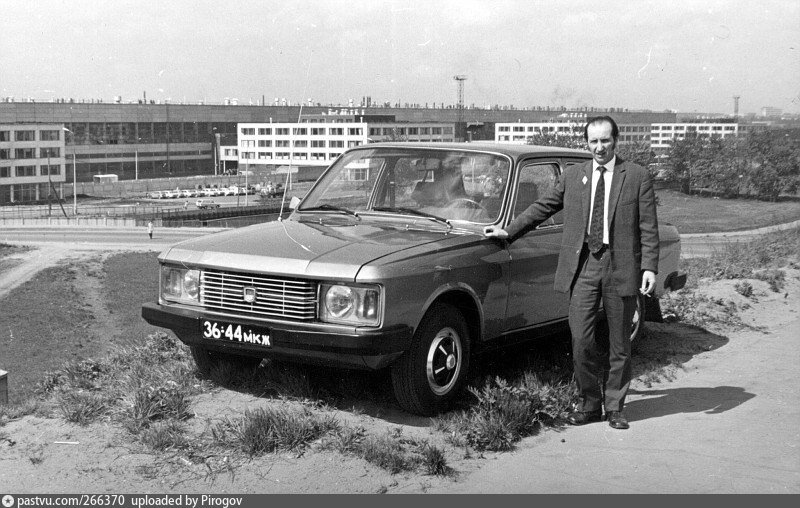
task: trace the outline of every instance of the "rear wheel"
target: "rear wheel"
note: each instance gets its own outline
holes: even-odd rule
[[[250,371],[254,370],[258,367],[262,360],[261,358],[252,357],[214,351],[198,346],[191,346],[190,350],[198,371],[202,377],[208,377],[223,364],[228,364],[241,371]]]
[[[644,320],[645,312],[645,296],[641,294],[638,294],[636,300],[636,305],[631,324],[630,340],[634,345],[638,339],[640,339],[644,331],[645,325]]]
[[[645,295],[639,294],[636,298],[634,312],[630,324],[630,333],[629,338],[634,348],[637,344],[644,332],[645,326],[644,320],[645,312]],[[599,336],[599,340],[606,345],[608,341],[609,331],[604,309],[599,316],[596,331]]]
[[[411,348],[392,366],[392,381],[395,395],[400,405],[409,412],[424,415],[433,415],[447,408],[464,384],[469,363],[470,343],[468,328],[460,311],[451,305],[445,304],[434,304],[425,315],[412,340]]]

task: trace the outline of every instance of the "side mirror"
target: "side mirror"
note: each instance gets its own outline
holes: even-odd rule
[[[300,198],[294,196],[293,195],[289,203],[289,209],[294,210],[300,203],[301,202]]]

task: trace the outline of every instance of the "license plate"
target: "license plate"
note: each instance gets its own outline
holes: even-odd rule
[[[228,340],[234,342],[259,345],[267,347],[271,347],[271,343],[269,331],[265,329],[253,328],[241,325],[208,320],[201,320],[200,324],[202,336],[207,339],[222,340]]]

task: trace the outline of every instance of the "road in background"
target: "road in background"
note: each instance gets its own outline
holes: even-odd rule
[[[223,228],[175,228],[155,227],[152,240],[148,236],[146,226],[135,228],[117,228],[78,226],[58,226],[56,227],[16,227],[4,228],[0,234],[0,243],[20,245],[39,245],[55,243],[61,243],[78,250],[161,250],[170,245],[180,241],[224,230]]]

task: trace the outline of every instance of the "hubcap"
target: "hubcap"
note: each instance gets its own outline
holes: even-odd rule
[[[461,369],[461,361],[462,353],[460,336],[451,328],[447,327],[438,332],[431,343],[427,357],[426,368],[426,374],[429,386],[436,395],[444,395],[451,391],[457,380]]]

